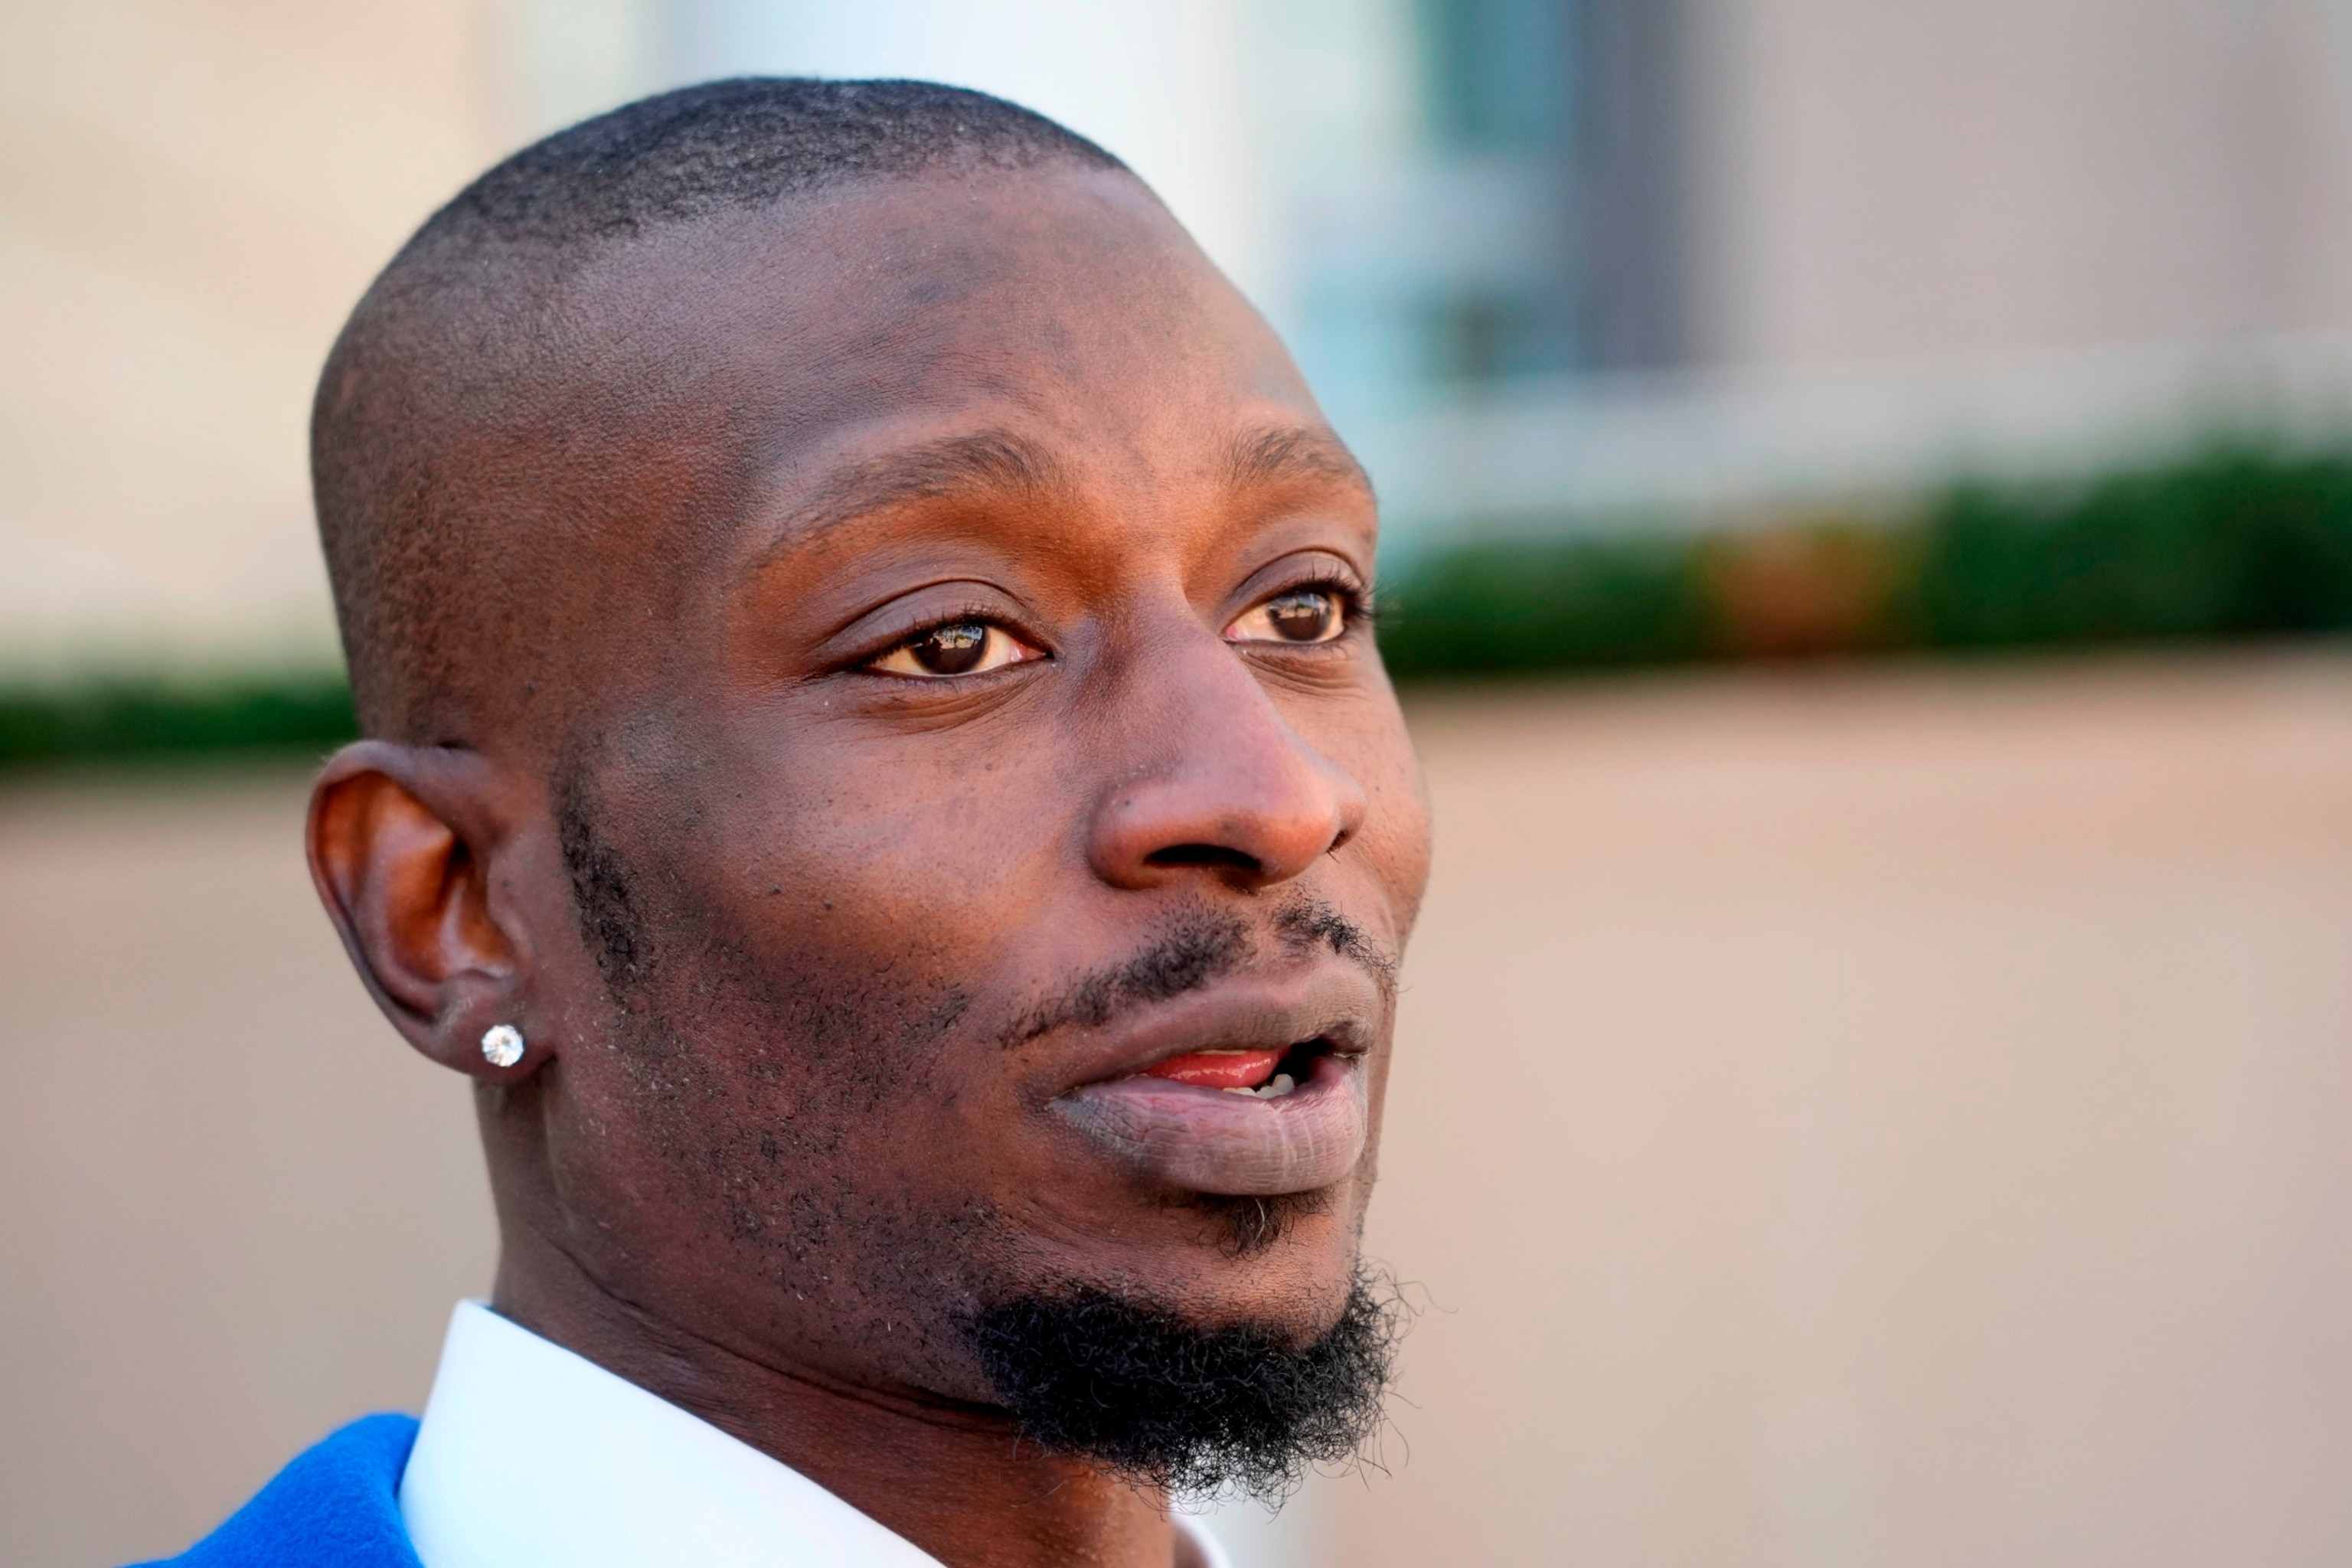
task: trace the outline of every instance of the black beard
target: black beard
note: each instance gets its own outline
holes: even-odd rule
[[[1050,1450],[1080,1456],[1171,1493],[1205,1497],[1242,1491],[1273,1503],[1294,1492],[1310,1465],[1352,1459],[1378,1428],[1406,1312],[1392,1289],[1358,1273],[1339,1321],[1318,1339],[1301,1346],[1268,1325],[1202,1328],[1169,1310],[1088,1288],[984,1308],[963,1324],[968,1342],[1001,1400],[1029,1439]]]

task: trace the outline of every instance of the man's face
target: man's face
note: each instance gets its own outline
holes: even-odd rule
[[[1023,176],[890,182],[775,213],[671,230],[617,250],[569,291],[554,333],[575,360],[542,437],[564,454],[548,550],[594,554],[571,655],[596,694],[545,762],[545,875],[517,889],[538,933],[521,1005],[555,1058],[531,1085],[486,1101],[506,1224],[532,1226],[615,1296],[743,1353],[980,1400],[991,1394],[955,1325],[996,1302],[1090,1286],[1209,1325],[1257,1323],[1309,1340],[1340,1316],[1370,1184],[1392,1019],[1390,978],[1425,880],[1428,827],[1412,753],[1363,613],[1374,562],[1374,500],[1270,333],[1149,198],[1119,175],[1053,169]]]

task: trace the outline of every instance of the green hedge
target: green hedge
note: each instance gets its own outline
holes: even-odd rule
[[[2352,458],[2229,449],[2074,487],[1959,485],[1904,521],[1824,518],[1710,537],[1646,533],[1472,543],[1428,557],[1393,587],[1380,635],[1389,667],[1401,678],[1584,669],[1762,655],[2060,646],[2331,632],[2352,628]]]
[[[303,675],[274,679],[251,678],[199,685],[118,682],[76,689],[0,693],[0,767],[76,759],[215,753],[270,749],[327,750],[357,733],[349,692],[340,676]]]
[[[1624,536],[1614,538],[1485,543],[1451,550],[1426,562],[1389,595],[1379,629],[1382,654],[1393,675],[1465,674],[1549,668],[1592,668],[1671,662],[1702,656],[1708,641],[1707,592],[1697,543],[1671,538]]]
[[[2290,459],[2237,451],[2161,470],[2111,478],[2064,497],[2033,496],[1967,486],[1949,496],[1927,526],[1906,609],[1916,642],[1928,647],[1998,647],[2329,631],[2352,626],[2352,461],[2337,458]]]

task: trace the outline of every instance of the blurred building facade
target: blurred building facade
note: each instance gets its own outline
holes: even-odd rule
[[[1963,471],[2073,471],[2179,446],[2221,429],[2331,437],[2352,423],[2352,9],[2323,0],[2002,0],[1886,6],[1862,0],[1150,0],[1117,6],[1058,0],[984,8],[909,0],[862,6],[676,0],[661,7],[673,78],[750,69],[926,74],[996,89],[1055,114],[1130,159],[1276,321],[1383,485],[1394,533],[1406,544],[1469,528],[1558,528],[1597,518],[1717,526],[1748,510],[1885,498]]]
[[[406,0],[326,11],[250,0],[95,0],[74,7],[14,7],[0,23],[0,237],[10,342],[0,394],[0,674],[331,658],[331,632],[309,529],[302,435],[310,378],[345,309],[410,228],[490,157],[556,125],[663,85],[744,70],[933,77],[1001,91],[1057,116],[1132,162],[1276,321],[1381,481],[1402,543],[1470,528],[1558,528],[1597,516],[1719,523],[1749,509],[1896,493],[1958,469],[2080,468],[2236,425],[2327,435],[2352,424],[2352,7],[2327,0]]]

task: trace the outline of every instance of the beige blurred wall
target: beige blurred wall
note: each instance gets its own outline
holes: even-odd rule
[[[282,766],[257,773],[126,774],[65,784],[0,780],[0,1561],[16,1568],[87,1568],[179,1549],[331,1426],[368,1409],[419,1408],[450,1304],[487,1289],[496,1247],[465,1088],[408,1050],[365,997],[312,896],[299,844],[307,769]]]
[[[2352,331],[2352,8],[2336,0],[1688,0],[1692,252],[1701,358],[1767,364],[2049,354],[2110,344]]]
[[[1409,1342],[1391,1480],[1336,1489],[1334,1563],[1857,1565],[2301,1564],[2352,1561],[2352,654],[1884,668],[1842,675],[1677,679],[1418,706],[1439,825],[1436,878],[1407,972],[1402,1042],[1369,1246],[1425,1290],[1430,1309]]]
[[[310,526],[306,441],[309,400],[321,359],[351,305],[410,229],[488,160],[506,130],[495,88],[506,31],[492,0],[379,0],[361,6],[279,0],[80,0],[0,7],[0,673],[184,662],[315,661],[331,655],[333,629]]]
[[[0,6],[0,681],[315,666],[335,658],[331,607],[312,533],[306,432],[311,388],[333,336],[370,280],[421,221],[505,150],[647,89],[663,45],[661,0],[373,0],[365,5],[275,0],[80,0]]]
[[[1703,675],[1415,700],[1439,822],[1439,868],[1405,977],[1405,1011],[1370,1245],[1423,1303],[1380,1473],[1316,1482],[1254,1561],[1305,1564],[2141,1565],[2286,1568],[2352,1558],[2352,651],[1780,675]],[[173,1549],[212,1523],[300,1445],[362,1409],[419,1406],[449,1301],[486,1285],[494,1248],[464,1089],[410,1053],[373,1013],[314,906],[298,855],[299,770],[0,786],[0,1563],[65,1568]]]

